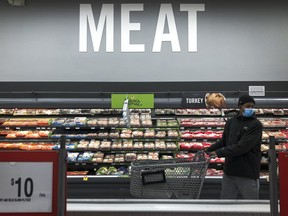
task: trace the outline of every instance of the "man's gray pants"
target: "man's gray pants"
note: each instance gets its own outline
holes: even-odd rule
[[[240,198],[245,199],[259,199],[259,179],[254,179],[238,177],[231,176],[224,174],[222,183],[221,198],[222,199],[236,199]]]

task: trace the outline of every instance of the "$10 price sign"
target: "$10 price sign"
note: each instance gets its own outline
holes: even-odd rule
[[[47,212],[47,213],[52,211],[52,189],[53,167],[53,162],[0,162],[0,213],[19,212],[25,213],[30,212]]]

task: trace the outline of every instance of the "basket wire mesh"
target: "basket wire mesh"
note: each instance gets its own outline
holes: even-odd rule
[[[209,162],[209,160],[204,157],[202,153],[197,153],[193,159],[177,159],[153,161],[136,161],[131,163],[130,191],[132,195],[138,198],[173,199],[171,198],[184,199],[198,199],[200,195]]]

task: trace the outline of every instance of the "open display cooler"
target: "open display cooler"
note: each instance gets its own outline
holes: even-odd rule
[[[111,109],[107,106],[86,104],[79,103],[79,109],[74,102],[71,108],[66,104],[58,103],[59,107],[47,103],[47,109],[44,105],[36,108],[24,103],[4,108],[0,110],[1,136],[0,149],[45,150],[59,149],[59,140],[61,136],[65,136],[68,162],[68,198],[132,198],[129,192],[130,177],[129,172],[130,162],[137,160],[154,160],[192,157],[196,152],[210,145],[221,138],[225,122],[231,116],[228,109],[199,108],[189,109],[181,108],[180,102],[182,98],[166,99],[155,100],[155,109],[131,109],[130,128],[123,122],[122,109]],[[262,153],[260,198],[267,199],[269,193],[267,180],[268,172],[268,139],[270,135],[275,136],[277,142],[276,149],[284,152],[288,147],[288,112],[285,103],[271,103],[268,98],[267,104],[257,103],[257,116],[264,126],[263,133],[263,141],[261,147]],[[212,199],[219,198],[223,168],[224,158],[215,158],[210,161],[200,198]]]

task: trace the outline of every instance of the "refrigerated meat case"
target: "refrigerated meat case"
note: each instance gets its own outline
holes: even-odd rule
[[[139,125],[135,124],[130,127],[130,136],[135,131],[141,135],[131,137],[121,137],[121,133],[128,128],[112,122],[109,126],[109,119],[121,120],[121,110],[110,109],[111,102],[109,97],[91,98],[67,98],[63,99],[47,98],[42,98],[23,100],[18,100],[8,103],[2,104],[1,126],[2,142],[1,148],[7,144],[16,143],[12,148],[18,148],[20,144],[22,149],[57,148],[57,143],[61,134],[65,134],[68,152],[72,155],[68,156],[68,171],[81,171],[74,175],[68,175],[67,184],[68,198],[133,198],[130,194],[129,188],[130,184],[129,175],[129,163],[137,158],[140,154],[144,157],[160,158],[164,156],[171,157],[185,157],[203,147],[204,143],[213,142],[220,138],[221,131],[229,114],[225,114],[223,110],[191,109],[187,110],[181,107],[181,95],[165,97],[159,97],[155,94],[155,109],[139,110],[132,110],[140,119],[142,115],[147,115],[152,124]],[[269,131],[277,136],[278,150],[286,149],[287,109],[287,99],[279,98],[256,98],[258,117],[262,120],[265,132]],[[222,175],[214,176],[222,170],[223,160],[215,161],[209,166],[214,170],[211,175],[206,177],[200,198],[207,199],[219,199]],[[260,199],[269,199],[269,184],[265,176],[260,178]],[[263,142],[263,157],[262,170],[268,172],[267,157],[267,133]],[[236,108],[237,97],[226,98],[228,107]],[[135,143],[147,144],[146,148],[142,147],[138,150],[133,149]],[[105,119],[108,124],[93,124],[93,120]],[[111,145],[114,141],[121,145],[120,149],[111,149]],[[168,136],[168,131],[176,131],[179,136]],[[92,155],[99,154],[101,159],[93,161]],[[144,136],[146,131],[154,132],[154,136]],[[93,147],[89,148],[89,144],[95,144],[95,142],[99,144],[98,148]],[[116,155],[121,155],[119,162],[115,162]],[[159,140],[159,145],[155,150],[155,143]],[[107,176],[107,171],[115,174]],[[158,131],[160,137],[154,138]],[[188,133],[191,137],[181,136]],[[114,137],[109,136],[113,130]],[[43,144],[36,146],[39,141]],[[168,148],[168,143],[173,145]],[[98,138],[101,132],[102,137]],[[119,168],[122,174],[119,175]],[[176,149],[173,143],[177,145]],[[102,156],[111,156],[106,158]],[[106,163],[102,162],[107,159]],[[80,161],[79,156],[82,156]]]

